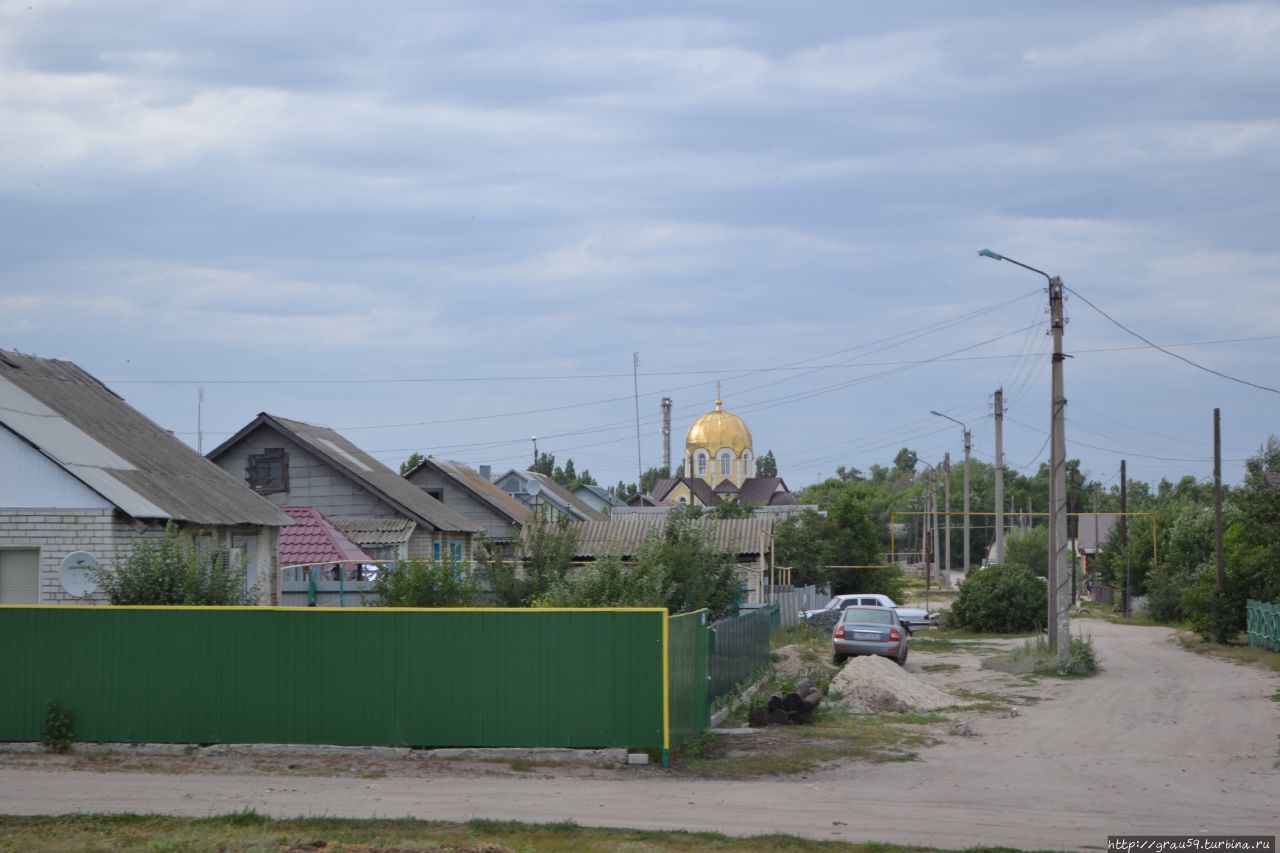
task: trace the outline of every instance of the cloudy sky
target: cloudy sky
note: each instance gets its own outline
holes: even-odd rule
[[[1259,385],[1280,388],[1280,3],[775,3],[71,2],[0,2],[0,347],[75,361],[194,446],[201,386],[206,451],[262,410],[333,427],[393,466],[414,450],[501,469],[528,463],[532,441],[610,484],[638,473],[632,353],[639,353],[640,464],[660,464],[659,399],[673,397],[675,457],[691,418],[713,406],[716,381],[794,489],[845,467],[887,463],[903,444],[930,460],[961,455],[960,428],[928,414],[937,408],[972,426],[976,458],[992,459],[991,393],[1005,387],[1007,463],[1030,473],[1044,457],[1050,385],[1043,278],[975,254],[985,246],[1061,276],[1078,294],[1067,303],[1068,450],[1093,477],[1113,483],[1122,457],[1134,478],[1211,477],[1212,407],[1222,407],[1227,480],[1239,480],[1242,459],[1279,427],[1280,395],[1211,375],[1145,345],[1085,303],[1192,362]]]

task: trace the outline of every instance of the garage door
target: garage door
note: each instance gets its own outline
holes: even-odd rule
[[[0,604],[38,604],[38,560],[39,550],[0,550]]]

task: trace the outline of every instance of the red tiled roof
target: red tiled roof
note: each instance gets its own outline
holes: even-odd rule
[[[278,555],[281,566],[342,562],[368,562],[372,559],[340,532],[316,509],[309,507],[283,507],[283,511],[295,520],[295,524],[282,528],[279,540]]]

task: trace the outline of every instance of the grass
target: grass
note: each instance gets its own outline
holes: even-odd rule
[[[1040,677],[1080,678],[1095,675],[1098,669],[1091,639],[1072,638],[1070,661],[1065,665],[1060,665],[1054,652],[1042,636],[1027,641],[1004,654],[983,659],[982,668],[1005,672],[1029,678]]]
[[[671,759],[674,768],[699,776],[726,777],[744,777],[806,773],[833,762],[851,759],[879,763],[918,760],[917,750],[938,742],[924,727],[947,721],[947,717],[935,714],[853,715],[830,708],[819,708],[810,725],[773,727],[751,735],[730,735],[707,732],[691,741]]]
[[[1179,643],[1183,648],[1196,653],[1229,661],[1242,665],[1259,667],[1280,673],[1280,654],[1257,646],[1241,645],[1223,645],[1204,640],[1189,630],[1180,630],[1177,635]]]
[[[960,665],[949,663],[938,663],[925,665],[921,667],[922,671],[929,672],[954,672],[960,669]]]
[[[902,853],[932,850],[927,848],[820,841],[779,834],[741,838],[716,833],[586,828],[570,822],[540,824],[479,820],[462,823],[400,819],[353,819],[317,818],[274,820],[249,811],[216,817],[184,818],[132,814],[17,817],[0,815],[0,851],[31,851],[35,853],[120,850],[269,851],[317,850],[374,852],[396,850],[508,851],[513,850],[555,853],[574,851],[716,851],[720,853],[752,853],[770,851],[865,853]]]

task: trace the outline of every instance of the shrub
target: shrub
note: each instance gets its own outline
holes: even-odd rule
[[[1246,610],[1245,601],[1229,592],[1221,593],[1216,590],[1212,569],[1208,569],[1202,574],[1198,583],[1186,590],[1183,595],[1183,602],[1193,629],[1205,640],[1221,644],[1228,644],[1234,641],[1237,635],[1245,626]]]
[[[1047,620],[1047,585],[1025,566],[1006,564],[986,567],[974,573],[960,585],[959,595],[951,607],[948,623],[978,632],[1001,633],[1014,633],[1043,629]]]
[[[53,698],[49,698],[46,704],[42,743],[49,751],[62,754],[69,752],[73,738],[73,723],[71,713],[56,702]]]
[[[573,569],[561,580],[553,583],[545,597],[545,606],[573,607],[661,607],[666,605],[672,590],[665,576],[653,565],[645,563],[628,568],[616,557],[605,557],[594,563]]]
[[[100,567],[91,571],[101,590],[113,605],[189,605],[230,606],[255,604],[258,597],[257,588],[246,588],[246,564],[233,565],[226,551],[202,552],[182,536],[171,521],[160,540],[143,540],[136,543],[129,556],[122,561],[117,559],[111,568]]]
[[[379,574],[372,587],[379,598],[378,605],[389,607],[416,607],[420,608],[469,606],[475,601],[477,590],[471,578],[465,574],[460,566],[450,561],[440,562],[411,558]]]

